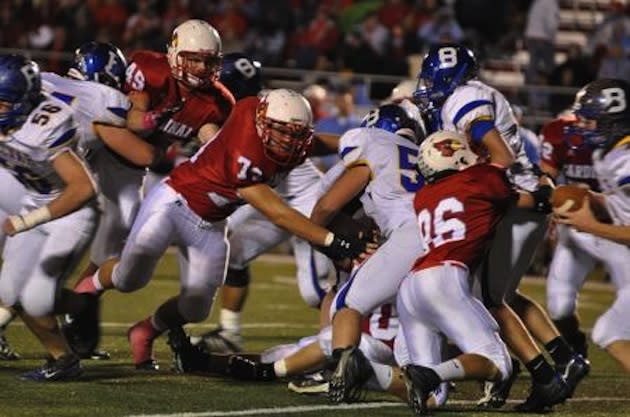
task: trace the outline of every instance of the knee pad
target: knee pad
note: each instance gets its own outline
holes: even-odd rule
[[[512,361],[506,348],[497,336],[497,343],[488,344],[477,349],[475,353],[477,353],[489,359],[497,368],[501,373],[501,379],[504,380],[510,376],[512,372]]]
[[[44,295],[37,292],[31,291],[20,296],[20,303],[24,311],[29,315],[33,317],[42,317],[53,313],[54,305],[54,297],[51,295]]]
[[[233,287],[240,287],[238,288],[246,287],[249,285],[251,277],[249,267],[247,267],[240,269],[229,267],[226,276],[224,284]]]
[[[547,307],[549,315],[552,320],[559,320],[563,318],[567,317],[571,315],[575,312],[576,308],[576,299],[568,294],[550,293],[547,302]]]

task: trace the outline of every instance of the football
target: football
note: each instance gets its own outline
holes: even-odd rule
[[[561,214],[576,211],[580,209],[589,192],[587,188],[574,185],[561,185],[556,187],[551,197],[551,203],[555,211]]]

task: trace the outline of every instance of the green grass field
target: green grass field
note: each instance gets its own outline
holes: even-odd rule
[[[148,287],[134,294],[107,293],[103,305],[103,345],[114,356],[108,361],[84,361],[85,373],[80,381],[69,383],[38,383],[18,381],[15,376],[42,364],[42,348],[19,321],[8,329],[7,334],[13,345],[23,356],[22,361],[0,362],[0,417],[121,416],[174,416],[189,417],[282,415],[293,416],[410,416],[412,411],[395,399],[384,394],[370,393],[363,402],[346,406],[330,406],[324,397],[299,396],[288,391],[285,383],[252,384],[199,376],[178,375],[170,370],[170,353],[163,336],[155,342],[156,354],[163,370],[158,373],[141,373],[132,368],[125,331],[134,322],[149,315],[158,304],[177,291],[178,284],[173,255],[168,255],[159,267],[158,273]],[[293,278],[294,268],[290,264],[261,260],[254,264],[251,297],[244,313],[244,332],[247,350],[258,351],[276,344],[295,341],[299,337],[316,333],[317,312],[307,309],[300,300]],[[592,374],[578,387],[574,399],[556,408],[555,416],[630,416],[630,379],[608,355],[591,345]],[[487,416],[501,414],[520,415],[509,410],[513,404],[524,399],[527,394],[529,377],[526,373],[521,375],[513,390],[511,402],[502,409],[490,412],[478,412],[473,405],[480,393],[478,383],[459,383],[447,406],[433,414],[441,416]],[[614,293],[608,288],[596,286],[585,290],[581,298],[581,313],[586,327],[590,329],[595,319],[613,299]],[[543,281],[527,281],[524,286],[525,292],[542,302],[544,295]],[[212,327],[218,312],[215,307],[211,320],[202,325],[189,327],[192,333],[198,334]]]

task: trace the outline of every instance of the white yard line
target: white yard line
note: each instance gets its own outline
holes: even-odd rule
[[[159,414],[151,414],[131,415],[126,417],[225,417],[236,416],[294,414],[319,411],[349,410],[372,409],[399,407],[407,406],[406,404],[393,402],[368,402],[355,404],[329,405],[297,406],[266,408],[262,408],[228,411],[185,412],[183,413]],[[569,402],[587,403],[596,402],[630,402],[630,398],[608,397],[583,397],[570,399]],[[467,406],[476,404],[476,401],[458,400],[452,400],[447,403],[450,405],[463,405]],[[511,404],[517,404],[523,401],[523,399],[516,400],[507,400]]]
[[[244,329],[256,329],[279,328],[306,329],[319,329],[319,324],[300,324],[292,323],[270,322],[268,323],[244,323],[240,325]],[[109,328],[126,328],[134,324],[134,322],[102,322],[100,327]],[[214,329],[217,324],[190,324],[185,327],[188,329]],[[11,325],[24,326],[24,323],[19,320],[15,320]]]

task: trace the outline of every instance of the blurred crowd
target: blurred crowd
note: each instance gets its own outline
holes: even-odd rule
[[[407,56],[422,52],[432,44],[444,41],[465,42],[474,45],[503,45],[501,39],[509,39],[509,32],[522,29],[512,23],[522,21],[529,1],[515,0],[497,2],[485,0],[454,1],[450,0],[221,0],[207,1],[175,0],[2,0],[1,5],[0,46],[4,47],[53,51],[71,51],[78,45],[89,40],[110,41],[125,50],[143,48],[162,51],[174,26],[189,18],[205,19],[218,29],[224,42],[224,51],[243,51],[268,66],[308,69],[335,70],[350,70],[363,73],[409,75]]]

